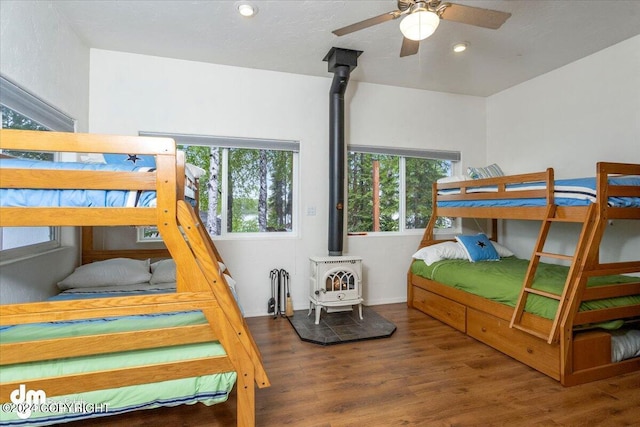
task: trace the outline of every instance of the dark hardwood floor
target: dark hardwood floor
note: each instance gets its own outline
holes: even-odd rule
[[[256,417],[258,426],[336,427],[341,426],[443,426],[528,425],[551,426],[640,426],[640,372],[569,388],[477,341],[403,304],[390,304],[371,308],[397,325],[397,331],[389,338],[323,347],[300,340],[286,319],[269,317],[249,318],[247,322],[261,351],[272,387],[256,391]],[[209,408],[201,404],[143,411],[125,415],[68,424],[68,426],[235,426],[235,400],[233,394],[227,402]]]

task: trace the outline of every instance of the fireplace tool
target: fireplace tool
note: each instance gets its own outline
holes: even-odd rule
[[[281,278],[283,281],[283,289],[286,293],[285,314],[288,318],[289,317],[293,316],[293,307],[291,298],[290,293],[290,279],[289,274],[285,269],[280,270]]]
[[[280,316],[293,316],[293,308],[291,300],[289,283],[290,277],[288,272],[283,269],[274,269],[270,271],[271,293],[271,297],[268,301],[268,313],[274,315],[274,319]]]
[[[276,310],[277,309],[276,304],[276,293],[279,286],[279,270],[275,269],[270,271],[271,291],[271,296],[268,302],[268,314],[273,314],[275,319],[278,314]]]

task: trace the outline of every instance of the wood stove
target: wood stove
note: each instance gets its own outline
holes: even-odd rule
[[[353,305],[358,305],[359,315],[362,320],[362,258],[355,256],[331,256],[327,257],[310,257],[310,301],[309,316],[315,308],[315,324],[319,324],[321,313],[323,308],[329,313],[339,311],[352,310]]]
[[[329,198],[328,257],[311,257],[310,296],[309,316],[315,308],[315,325],[319,324],[322,309],[330,312],[353,310],[353,305],[358,305],[360,319],[362,319],[362,260],[359,256],[342,256],[344,233],[344,180],[346,149],[344,134],[344,96],[351,72],[357,65],[357,58],[363,52],[332,47],[323,60],[328,63],[328,71],[335,74],[330,88],[329,153]]]

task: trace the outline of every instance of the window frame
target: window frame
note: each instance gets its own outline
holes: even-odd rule
[[[417,158],[433,160],[443,160],[451,162],[451,175],[454,175],[460,167],[461,159],[461,153],[458,151],[427,149],[416,149],[393,147],[385,147],[361,145],[347,145],[347,157],[351,152],[394,156],[398,157],[399,163],[399,182],[398,186],[399,196],[399,203],[398,207],[399,213],[399,227],[398,231],[372,231],[348,233],[348,236],[359,236],[363,235],[372,236],[417,235],[423,235],[425,228],[406,228],[406,158]],[[443,229],[438,228],[434,229],[434,234],[445,235],[461,233],[461,220],[458,218],[453,218],[453,223],[451,228]]]
[[[0,74],[0,92],[3,96],[0,100],[0,105],[26,117],[51,131],[70,132],[76,132],[76,120],[34,94],[24,89],[4,76]],[[0,249],[0,257],[3,262],[40,254],[61,247],[61,227],[57,226],[50,228],[51,240],[43,242],[7,249]],[[54,161],[59,157],[54,152]],[[3,231],[0,226],[0,239]]]
[[[144,131],[139,131],[140,136],[171,138],[179,145],[192,145],[209,146],[221,148],[221,178],[219,183],[221,192],[221,226],[220,234],[212,237],[218,240],[250,240],[279,239],[297,238],[299,234],[299,161],[300,141],[259,138],[250,138],[192,134],[171,133]],[[229,152],[233,148],[260,150],[277,150],[293,152],[292,173],[292,214],[291,231],[249,232],[227,232],[228,216],[228,189],[229,168],[228,164]]]
[[[5,77],[0,74],[0,92],[2,93],[1,104],[25,116],[52,131],[69,132],[76,132],[76,120],[66,114],[56,107],[48,103],[39,97],[17,85]]]

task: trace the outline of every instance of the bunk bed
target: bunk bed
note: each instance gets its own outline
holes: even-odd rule
[[[103,416],[118,412],[112,403],[121,398],[120,392],[130,390],[128,396],[138,396],[144,388],[171,390],[181,381],[192,382],[197,389],[213,382],[213,391],[184,400],[170,396],[126,406],[126,410],[201,401],[210,404],[225,400],[233,386],[237,394],[237,425],[255,426],[255,384],[260,388],[270,386],[259,352],[228,282],[230,278],[219,254],[190,203],[185,202],[184,155],[177,150],[172,139],[69,133],[0,130],[0,148],[7,150],[72,153],[123,153],[155,157],[155,167],[140,171],[133,167],[109,167],[67,164],[33,165],[26,169],[12,163],[1,171],[0,226],[82,226],[82,264],[115,258],[144,259],[170,257],[175,264],[175,292],[130,293],[125,296],[111,296],[53,299],[47,301],[0,305],[0,338],[0,366],[2,373],[0,395],[3,406],[3,425],[34,425],[76,420],[88,416]],[[111,251],[94,249],[92,226],[157,226],[167,249]],[[124,323],[123,329],[91,329],[82,332],[74,329],[78,324]],[[22,398],[24,404],[49,402],[45,412],[55,412],[52,417],[15,404]],[[44,336],[28,334],[24,331],[38,332],[59,327],[73,329]],[[140,319],[185,316],[187,320],[155,322]],[[55,370],[30,373],[33,366],[51,364]],[[107,392],[105,400],[92,400],[100,390]],[[19,190],[15,201],[5,190]],[[61,407],[60,401],[76,403],[75,407]],[[91,367],[82,367],[85,360],[93,360]],[[155,356],[171,351],[178,356]]]
[[[622,357],[612,356],[612,346],[618,344],[620,335],[637,339],[640,331],[640,261],[600,262],[600,243],[610,220],[640,220],[640,164],[598,163],[595,178],[575,180],[555,180],[553,169],[535,173],[440,183],[433,183],[433,213],[407,275],[408,305],[421,311],[569,386],[640,370],[640,350],[636,347]],[[518,260],[509,253],[498,254],[499,262],[471,262],[464,250],[459,256],[460,239],[446,241],[435,239],[434,230],[439,217],[475,218],[489,221],[492,229],[489,242],[495,249],[509,250],[497,244],[497,221],[511,219],[540,221],[540,230],[530,260]],[[572,254],[553,253],[544,249],[548,238],[555,233],[557,223],[581,223],[576,246]],[[513,264],[520,264],[509,285],[510,301],[498,289],[498,279],[492,275],[497,269],[503,275]],[[547,286],[545,273],[549,270],[560,269],[560,283],[554,287]],[[448,277],[448,272],[472,268],[467,278]],[[551,308],[543,314],[533,307],[545,301],[551,301]],[[483,288],[495,294],[492,300],[473,289]],[[556,261],[541,262],[545,257]]]

